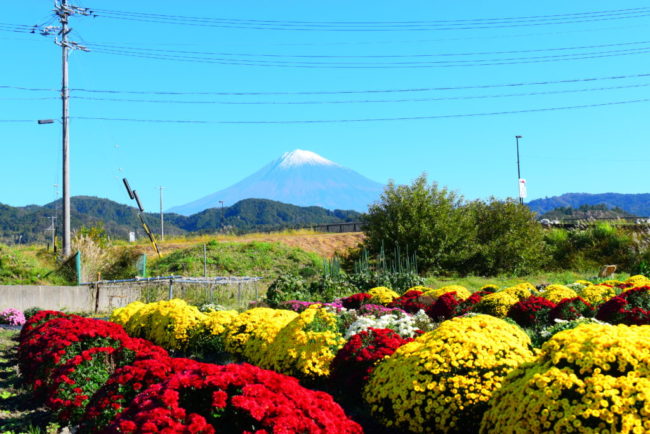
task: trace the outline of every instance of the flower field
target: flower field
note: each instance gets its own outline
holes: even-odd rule
[[[257,307],[241,312],[221,310],[213,306],[199,308],[178,300],[131,304],[114,311],[109,321],[92,320],[58,312],[42,311],[28,319],[20,334],[19,367],[36,398],[42,399],[62,423],[78,427],[78,432],[135,433],[168,432],[206,433],[217,432],[346,432],[492,432],[611,432],[634,433],[650,432],[650,279],[637,275],[625,281],[579,282],[537,288],[527,283],[501,289],[490,285],[473,292],[456,284],[440,288],[414,287],[401,294],[382,286],[329,303],[287,302],[279,308]],[[181,356],[210,355],[226,354],[232,363],[212,364]]]

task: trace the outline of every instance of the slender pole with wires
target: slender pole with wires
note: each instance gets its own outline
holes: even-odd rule
[[[62,176],[63,208],[63,238],[62,243],[64,259],[71,254],[70,213],[70,196],[69,173],[69,100],[68,77],[68,34],[70,30],[68,29],[69,13],[67,0],[62,0],[57,12],[60,18],[61,28],[60,33],[61,37],[62,57],[62,86],[61,90],[62,106],[62,138],[63,172]]]

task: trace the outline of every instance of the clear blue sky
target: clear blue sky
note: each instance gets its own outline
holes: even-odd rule
[[[71,116],[164,120],[255,121],[340,120],[481,114],[612,103],[650,98],[650,2],[638,1],[437,1],[239,1],[235,2],[83,0],[76,5],[103,10],[224,19],[185,24],[163,17],[124,15],[124,20],[110,19],[104,11],[96,18],[74,17],[72,38],[93,48],[90,53],[74,52],[70,59],[70,86],[74,89],[159,92],[293,92],[382,90],[465,87],[551,81],[555,84],[405,92],[284,95],[173,95],[72,92],[73,97],[114,98],[122,101],[71,99]],[[521,134],[522,176],[528,180],[529,199],[571,192],[648,192],[649,102],[588,108],[473,117],[343,123],[291,124],[164,124],[72,119],[71,124],[71,195],[94,195],[129,204],[120,180],[125,175],[139,192],[148,211],[158,210],[158,185],[164,185],[166,207],[183,204],[231,185],[287,151],[298,148],[311,150],[379,182],[410,183],[420,172],[470,199],[513,196],[517,193],[515,135]],[[22,123],[0,122],[2,154],[0,202],[11,205],[44,204],[55,199],[54,184],[60,184],[60,124],[36,125],[36,119],[61,117],[57,92],[0,88],[0,120],[34,120]],[[46,22],[51,15],[51,1],[27,0],[3,5],[0,34],[3,63],[0,86],[56,89],[60,87],[60,50],[50,38],[14,31],[5,24],[28,25]],[[200,101],[204,104],[127,102],[123,99]],[[565,80],[636,75],[614,80],[556,83]],[[213,102],[266,102],[275,104],[217,104]],[[389,102],[324,103],[349,100]],[[517,20],[489,19],[540,16]]]

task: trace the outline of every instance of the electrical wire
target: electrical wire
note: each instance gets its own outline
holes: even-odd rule
[[[97,53],[148,59],[237,66],[253,66],[318,69],[326,68],[337,69],[372,69],[437,68],[494,66],[507,65],[544,63],[560,61],[595,59],[643,54],[650,52],[650,47],[643,47],[634,49],[620,50],[610,50],[587,53],[580,53],[561,55],[537,56],[513,58],[503,58],[447,61],[409,62],[376,62],[372,63],[350,62],[316,62],[294,61],[272,61],[252,59],[206,58],[194,56],[185,56],[161,54],[150,54],[141,51],[127,50],[115,50],[102,48],[92,50]]]
[[[574,78],[568,79],[525,82],[518,82],[441,87],[398,88],[386,89],[337,90],[327,91],[322,90],[310,91],[208,91],[157,91],[101,89],[75,88],[69,89],[73,93],[110,94],[183,96],[184,95],[207,96],[268,96],[323,95],[367,94],[396,93],[415,93],[439,91],[448,91],[501,88],[536,86],[545,86],[559,84],[569,84],[604,81],[635,79],[650,77],[650,72],[643,73],[607,76]],[[0,85],[0,89],[7,89],[42,92],[61,92],[56,88],[38,88],[7,85]]]
[[[498,98],[557,95],[558,94],[583,93],[602,91],[641,88],[650,86],[650,83],[594,88],[570,89],[551,91],[516,93],[489,95],[479,95],[421,98],[387,99],[344,100],[322,101],[313,100],[309,101],[220,101],[158,100],[142,99],[120,98],[110,98],[75,96],[70,97],[75,100],[90,101],[124,102],[137,103],[182,104],[192,104],[197,105],[208,104],[231,105],[317,105],[340,104],[381,103],[403,103],[460,100],[491,99]],[[39,98],[42,99],[57,99],[55,97]]]
[[[224,56],[260,57],[275,58],[323,58],[327,59],[366,58],[415,58],[468,56],[485,55],[514,54],[548,52],[579,50],[601,48],[622,47],[636,45],[649,45],[650,41],[640,41],[616,43],[562,47],[519,50],[446,53],[427,53],[405,54],[365,55],[328,55],[306,54],[290,55],[292,54],[268,54],[250,53],[216,52],[177,50],[147,48],[130,45],[120,45],[84,42],[88,47],[114,49],[121,49],[137,51],[161,53],[209,55]]]
[[[277,21],[267,20],[249,20],[199,17],[187,17],[181,16],[121,11],[102,9],[94,9],[98,16],[113,19],[155,23],[256,30],[343,31],[408,31],[443,30],[471,30],[559,24],[570,24],[646,17],[650,15],[650,8],[625,9],[539,16],[478,19],[426,21],[344,22]]]
[[[233,121],[223,120],[194,120],[160,119],[116,118],[106,117],[74,116],[70,119],[83,120],[93,120],[127,122],[167,124],[218,124],[249,125],[256,124],[260,125],[287,124],[322,124],[345,123],[357,123],[399,121],[429,120],[459,118],[481,117],[516,114],[548,112],[601,107],[640,103],[650,102],[650,98],[643,98],[641,99],[629,100],[570,106],[540,108],[505,111],[461,114],[433,115],[394,117],[372,118],[340,119],[296,120],[279,120],[275,121],[261,120],[244,121],[238,120]]]

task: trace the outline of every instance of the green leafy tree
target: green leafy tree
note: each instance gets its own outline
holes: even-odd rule
[[[379,201],[369,207],[368,213],[362,216],[366,238],[365,245],[371,254],[376,255],[383,249],[389,255],[396,251],[416,253],[419,270],[423,272],[441,272],[460,269],[472,255],[472,242],[474,231],[471,215],[463,204],[463,199],[455,193],[440,187],[435,183],[429,185],[425,174],[421,174],[411,185],[395,185],[392,181],[386,187]]]
[[[536,221],[535,213],[527,207],[511,199],[500,201],[491,197],[488,201],[474,201],[467,205],[475,223],[476,232],[474,236],[477,250],[468,267],[465,271],[481,275],[495,275],[503,273],[518,274],[525,274],[539,269],[543,266],[546,256],[543,227]]]

